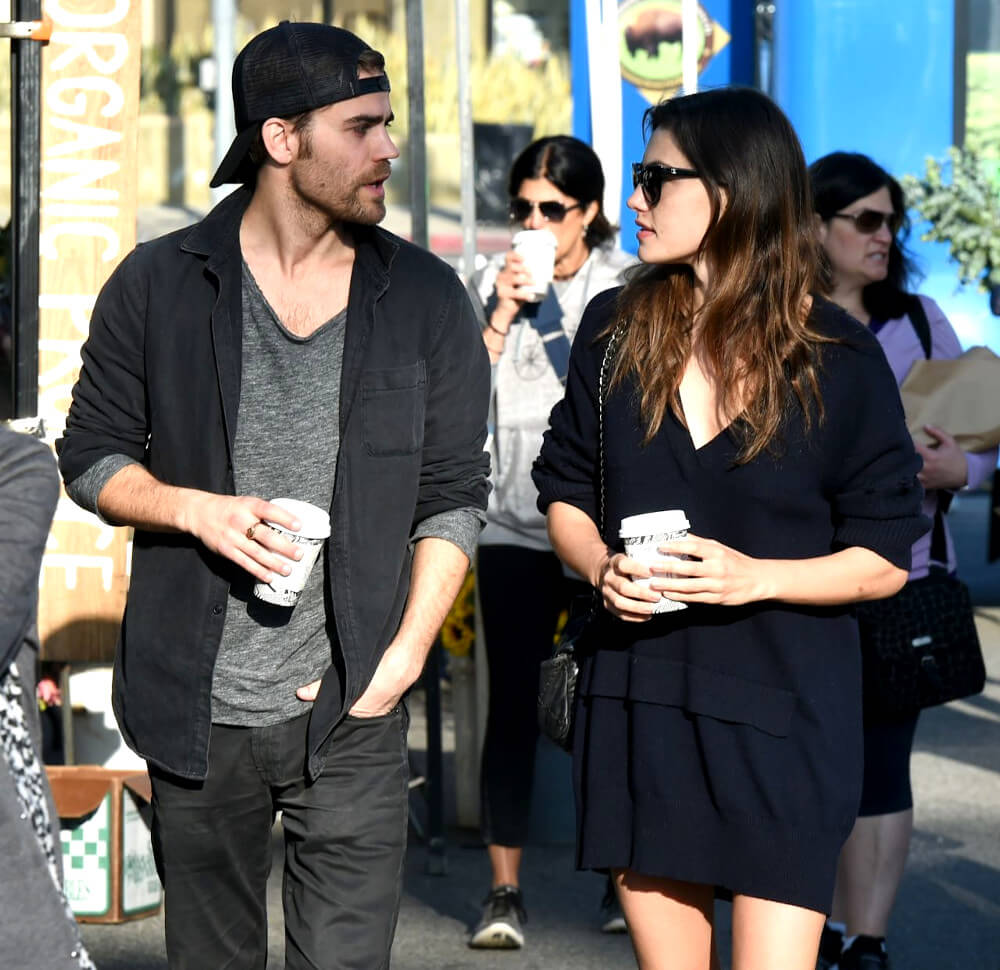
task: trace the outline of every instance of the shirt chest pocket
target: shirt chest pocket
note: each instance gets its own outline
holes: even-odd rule
[[[368,454],[378,457],[410,455],[420,450],[423,442],[426,402],[425,398],[427,381],[425,361],[421,359],[408,365],[365,372],[362,377],[363,423],[364,442]]]

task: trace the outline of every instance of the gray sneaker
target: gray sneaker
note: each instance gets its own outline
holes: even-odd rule
[[[508,949],[521,948],[525,942],[522,926],[527,920],[521,892],[518,887],[511,885],[502,885],[492,889],[484,901],[483,915],[473,931],[468,944],[471,948]]]

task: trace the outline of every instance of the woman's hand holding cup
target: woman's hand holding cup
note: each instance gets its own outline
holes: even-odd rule
[[[638,583],[636,579],[649,579],[652,574],[648,566],[622,553],[609,553],[600,567],[598,588],[601,594],[605,608],[616,617],[628,622],[644,622],[650,619],[657,604],[662,598],[662,594]]]
[[[497,304],[491,323],[496,327],[498,323],[497,316],[501,313],[508,328],[510,324],[530,295],[526,288],[530,288],[533,278],[521,255],[512,249],[506,255],[505,262],[497,277],[495,285]]]

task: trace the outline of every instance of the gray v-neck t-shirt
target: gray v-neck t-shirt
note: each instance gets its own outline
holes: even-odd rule
[[[328,510],[332,502],[339,444],[339,402],[346,318],[346,308],[307,337],[296,336],[283,326],[243,263],[243,339],[241,391],[233,457],[236,494],[301,499]],[[330,665],[335,632],[325,604],[327,549],[325,545],[294,608],[270,605],[252,596],[253,578],[246,573],[230,589],[225,623],[213,680],[213,722],[257,726],[283,722],[309,709],[295,694],[296,689],[321,677]]]

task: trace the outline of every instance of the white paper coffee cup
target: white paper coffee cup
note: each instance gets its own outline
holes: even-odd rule
[[[529,302],[538,302],[544,299],[554,274],[554,265],[557,241],[553,233],[547,229],[522,230],[514,234],[512,241],[512,247],[523,259],[526,269],[531,273],[532,283],[519,288]]]
[[[626,555],[648,566],[663,560],[675,559],[680,560],[687,557],[667,555],[659,551],[659,547],[668,542],[687,537],[690,525],[683,510],[675,509],[641,514],[627,517],[621,520],[619,535],[624,543]],[[685,609],[687,604],[661,596],[660,601],[653,605],[653,613],[662,613]],[[634,583],[649,588],[651,579],[634,578]]]
[[[272,582],[268,584],[258,582],[253,589],[254,596],[263,601],[280,606],[291,607],[295,605],[322,548],[331,531],[329,515],[327,511],[307,502],[288,498],[277,498],[270,501],[292,513],[300,521],[300,530],[294,532],[276,523],[265,520],[263,524],[279,533],[302,549],[302,559],[290,560],[291,572],[287,577],[272,571]]]

